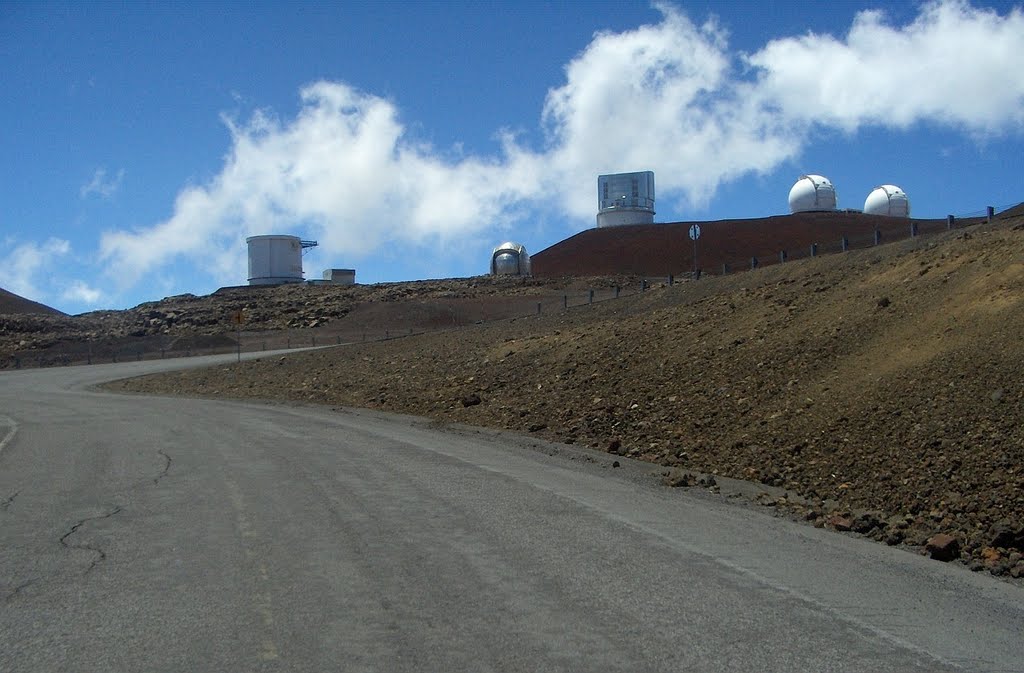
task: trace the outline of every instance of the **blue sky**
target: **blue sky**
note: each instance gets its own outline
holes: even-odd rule
[[[329,267],[352,267],[364,283],[486,273],[492,246],[512,238],[534,253],[594,224],[597,177],[600,173],[655,170],[659,222],[784,214],[789,188],[802,173],[823,173],[836,185],[840,207],[860,208],[873,186],[893,182],[908,192],[915,217],[940,217],[1017,204],[1024,196],[1024,15],[1011,2],[620,2],[58,3],[0,1],[0,172],[0,287],[71,313],[125,307],[184,291],[199,294],[246,281],[246,235],[291,234],[321,241],[303,260],[308,279]]]

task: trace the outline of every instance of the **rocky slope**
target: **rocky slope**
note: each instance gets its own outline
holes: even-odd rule
[[[176,344],[233,345],[236,331],[231,316],[242,313],[245,333],[251,337],[274,332],[318,330],[325,336],[362,334],[366,329],[377,330],[382,337],[386,330],[418,331],[456,324],[468,324],[502,315],[519,315],[533,310],[537,300],[550,300],[566,291],[578,293],[585,288],[608,288],[618,284],[638,284],[637,278],[560,279],[548,280],[484,276],[471,278],[347,286],[297,284],[272,287],[227,287],[207,296],[177,295],[121,311],[105,310],[70,316],[51,310],[32,310],[32,302],[0,304],[0,368],[12,365],[14,356],[55,364],[81,360],[84,352],[142,351],[151,353],[174,349]]]
[[[1018,216],[964,231],[659,288],[644,294],[563,311],[371,344],[361,344],[203,371],[138,379],[127,384],[132,390],[240,397],[279,398],[326,404],[365,406],[469,424],[501,427],[637,458],[662,465],[669,485],[692,484],[691,473],[708,473],[747,480],[788,491],[765,501],[814,524],[853,531],[892,545],[906,545],[943,559],[958,558],[973,568],[1014,577],[1024,576],[1024,391],[1024,218]]]

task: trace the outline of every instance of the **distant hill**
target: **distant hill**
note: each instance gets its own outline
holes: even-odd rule
[[[0,288],[0,314],[32,314],[65,315],[64,313],[55,309],[20,296]]]

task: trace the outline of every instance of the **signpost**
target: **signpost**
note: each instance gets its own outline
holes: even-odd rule
[[[689,236],[693,243],[693,277],[695,281],[698,277],[697,250],[697,242],[701,234],[701,227],[697,224],[693,224],[689,229]]]
[[[236,327],[236,337],[237,357],[237,361],[240,362],[241,347],[240,330],[240,326],[244,323],[245,319],[244,313],[241,309],[236,311],[232,312],[231,318]]]

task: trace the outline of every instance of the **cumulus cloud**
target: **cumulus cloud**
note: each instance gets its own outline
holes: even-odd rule
[[[901,128],[923,121],[953,125],[981,133],[1021,127],[1024,119],[1024,14],[1019,7],[1002,16],[993,10],[976,8],[961,0],[926,3],[915,20],[907,26],[890,26],[883,11],[864,11],[857,15],[845,39],[817,34],[774,40],[745,60],[759,72],[754,93],[765,107],[787,119],[833,126],[850,132],[865,124]]]
[[[51,238],[41,244],[33,242],[17,242],[9,238],[5,243],[9,251],[0,261],[0,286],[9,291],[32,300],[45,300],[48,295],[49,278],[59,265],[61,258],[66,257],[71,251],[70,242],[57,238]]]
[[[565,68],[565,82],[550,90],[538,118],[546,138],[539,149],[524,148],[513,135],[499,132],[502,149],[493,156],[457,155],[411,140],[396,103],[338,82],[318,81],[301,89],[299,111],[290,119],[262,110],[243,120],[224,117],[232,142],[221,172],[207,183],[182,189],[169,219],[139,231],[107,231],[101,239],[101,258],[125,285],[183,255],[194,259],[218,281],[237,281],[245,271],[245,235],[287,231],[318,238],[325,255],[343,254],[346,260],[403,246],[427,250],[484,235],[501,237],[504,229],[540,213],[585,227],[593,224],[598,173],[651,169],[657,173],[658,200],[700,206],[707,203],[721,184],[752,172],[765,174],[801,152],[814,124],[851,132],[866,124],[897,129],[922,121],[989,133],[1022,128],[1024,92],[1024,18],[1017,9],[1004,16],[954,0],[925,4],[911,24],[894,26],[878,11],[859,12],[845,36],[807,35],[777,39],[746,55],[730,50],[726,29],[711,20],[699,26],[675,6],[660,3],[661,21],[622,32],[600,32]]]
[[[105,168],[97,168],[90,181],[80,187],[80,197],[84,199],[91,195],[95,195],[104,199],[112,197],[119,189],[123,180],[125,172],[122,168],[115,175],[108,178],[107,171]]]

